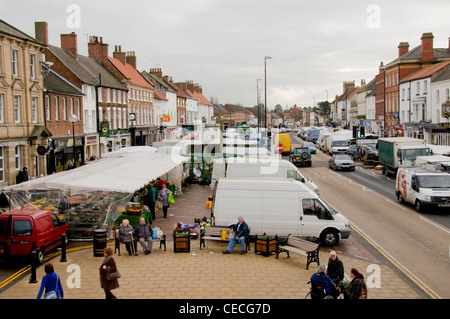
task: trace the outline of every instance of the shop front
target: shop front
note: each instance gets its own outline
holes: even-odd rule
[[[49,143],[49,147],[47,155],[47,175],[49,175],[58,172],[64,171],[69,169],[69,164],[72,162],[76,168],[80,166],[85,162],[84,140],[84,136],[75,136],[75,146],[74,144],[73,137],[52,137]]]

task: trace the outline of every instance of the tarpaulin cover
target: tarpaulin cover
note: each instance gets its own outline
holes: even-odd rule
[[[119,151],[110,153],[101,160],[91,162],[78,168],[54,174],[3,188],[2,190],[9,198],[12,209],[24,209],[30,208],[52,210],[67,221],[71,231],[70,238],[75,239],[92,238],[92,231],[99,228],[108,229],[113,225],[115,220],[124,212],[127,204],[136,192],[153,180],[165,174],[181,180],[182,164],[190,160],[185,157],[157,153],[155,149],[150,147],[130,147]]]

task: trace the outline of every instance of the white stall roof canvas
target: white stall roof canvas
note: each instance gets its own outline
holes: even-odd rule
[[[73,193],[96,190],[129,193],[133,193],[157,178],[168,173],[182,164],[189,161],[187,157],[167,155],[146,150],[138,150],[134,151],[129,151],[117,152],[103,159],[87,164],[75,169],[54,174],[37,179],[4,188],[5,192],[18,190],[47,189],[59,189],[65,192],[69,191]]]

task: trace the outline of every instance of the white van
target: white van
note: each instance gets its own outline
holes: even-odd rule
[[[341,238],[349,238],[351,231],[350,225],[345,217],[326,204],[316,193],[312,191],[303,183],[293,180],[253,179],[242,179],[228,178],[218,180],[213,193],[212,218],[215,226],[226,226],[236,223],[238,217],[242,216],[251,230],[250,235],[257,235],[265,233],[270,235],[287,236],[291,234],[292,236],[313,237],[319,238],[322,245],[335,246]]]
[[[310,180],[306,179],[299,171],[296,166],[289,161],[281,159],[277,157],[268,156],[266,157],[254,157],[238,158],[218,159],[214,160],[211,187],[213,190],[217,181],[222,178],[244,178],[287,179],[293,179],[304,183],[308,188],[317,193],[319,192],[317,185]]]
[[[399,168],[396,177],[396,196],[400,202],[408,202],[414,204],[417,211],[421,211],[427,208],[432,208],[441,210],[446,213],[450,213],[450,173],[438,172],[417,168]]]

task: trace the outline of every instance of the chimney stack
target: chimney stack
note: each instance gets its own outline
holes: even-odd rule
[[[136,70],[136,59],[135,52],[133,51],[128,51],[126,57],[126,63],[132,65]]]
[[[398,45],[398,49],[399,57],[400,57],[409,52],[409,43],[407,42],[400,42],[399,47]]]
[[[103,43],[103,39],[102,37],[94,36],[90,36],[89,39],[88,47],[89,57],[96,60],[101,63],[105,62],[106,61],[108,57],[109,45]]]
[[[429,62],[434,60],[433,37],[434,38],[433,34],[431,32],[429,33],[423,33],[421,40],[421,60],[424,62]]]
[[[46,22],[35,22],[35,38],[46,45],[48,45],[48,23]]]
[[[162,72],[161,68],[151,68],[150,70],[150,74],[155,75],[161,78],[162,78]]]
[[[115,46],[115,51],[113,53],[113,58],[119,60],[124,66],[126,62],[126,53],[121,51],[121,45],[117,46]]]
[[[73,32],[69,34],[62,34],[60,35],[61,41],[61,48],[69,51],[73,54],[76,59],[77,57],[77,34]]]

